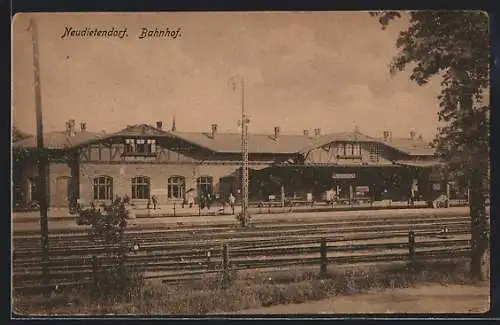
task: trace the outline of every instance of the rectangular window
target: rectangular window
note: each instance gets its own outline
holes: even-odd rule
[[[353,151],[353,155],[356,157],[360,157],[361,155],[361,145],[359,144],[355,144],[354,147]]]
[[[346,144],[345,156],[353,156],[353,145],[351,144]]]
[[[154,155],[156,151],[156,139],[125,139],[125,149],[124,153],[130,155],[144,155],[148,156],[150,155]]]
[[[146,149],[147,147],[145,145],[145,140],[141,139],[137,139],[139,140],[136,140],[136,152],[139,153],[146,153]]]
[[[341,144],[337,144],[336,147],[336,153],[337,157],[343,156],[344,155],[343,148],[344,150],[344,146]]]
[[[168,179],[168,197],[172,199],[180,199],[184,198],[185,190],[185,178],[181,176],[173,176]]]
[[[135,151],[135,140],[133,139],[126,139],[125,142],[125,153],[134,153]]]
[[[157,152],[156,151],[156,141],[153,139],[148,139],[146,145],[146,152],[151,153]]]
[[[197,190],[199,194],[213,194],[213,178],[209,176],[202,176],[197,179]]]
[[[378,144],[374,143],[375,144],[370,145],[369,149],[370,153],[369,151],[370,160],[374,162],[378,162],[379,160],[379,148]]]
[[[94,200],[111,200],[113,197],[113,180],[111,177],[107,176],[101,176],[94,178],[93,184],[94,196]]]
[[[361,145],[357,143],[347,143],[343,144],[337,144],[337,158],[348,159],[360,159],[361,157]]]
[[[149,177],[139,176],[132,179],[132,199],[148,199],[150,196],[150,181]]]

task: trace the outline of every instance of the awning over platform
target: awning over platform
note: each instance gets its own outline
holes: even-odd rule
[[[405,160],[399,160],[394,162],[396,164],[404,166],[415,167],[425,168],[436,167],[444,165],[444,163],[437,161],[425,161]]]
[[[253,166],[248,168],[249,175],[257,173],[266,169],[270,167],[271,166],[266,165],[256,166],[255,165]],[[239,177],[242,168],[240,167],[239,167],[229,174],[225,176],[223,176],[223,178],[228,177]]]
[[[391,167],[399,167],[401,166],[388,163],[383,164],[377,163],[369,163],[365,164],[361,163],[352,164],[336,163],[308,163],[304,164],[278,164],[271,166],[274,167],[287,168],[291,167],[298,168],[316,168],[320,167],[331,168],[370,168]]]

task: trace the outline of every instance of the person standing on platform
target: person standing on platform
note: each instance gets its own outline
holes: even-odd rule
[[[187,201],[189,208],[192,208],[194,204],[194,198],[191,191],[187,195]]]
[[[230,206],[232,210],[232,213],[234,216],[235,212],[235,204],[236,198],[232,195],[234,194],[230,193],[228,201],[229,201]]]
[[[331,197],[331,204],[333,208],[336,204],[337,200],[337,192],[333,189],[332,188]]]
[[[213,202],[213,201],[212,197],[210,193],[207,193],[206,196],[206,205],[208,210],[210,210],[211,206]]]
[[[416,198],[416,193],[418,189],[417,182],[416,180],[413,180],[412,185],[411,183],[410,194],[409,204],[413,206],[415,202]]]
[[[152,203],[153,205],[153,209],[156,210],[158,201],[156,196],[154,194],[151,198]]]
[[[311,192],[308,192],[306,196],[307,204],[311,206],[312,208],[313,204],[313,196]]]

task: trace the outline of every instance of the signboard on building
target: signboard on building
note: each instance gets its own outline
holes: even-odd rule
[[[354,173],[333,173],[332,178],[335,179],[354,179],[356,178],[356,174]]]
[[[355,189],[356,193],[359,194],[365,194],[369,192],[369,186],[356,186]]]

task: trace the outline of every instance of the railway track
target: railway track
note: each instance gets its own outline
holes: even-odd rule
[[[216,274],[222,272],[217,262],[212,267],[205,262],[198,262],[191,260],[182,262],[172,261],[156,261],[145,264],[133,260],[127,264],[133,268],[145,272],[145,278],[161,278],[167,280],[188,280],[194,277],[203,275]],[[257,270],[295,266],[319,265],[321,260],[318,254],[309,253],[296,256],[285,255],[280,257],[273,256],[265,258],[248,256],[241,258],[234,257],[231,261],[231,270]],[[333,254],[326,260],[331,266],[347,264],[386,262],[403,262],[407,260],[408,256],[407,250],[398,245],[396,250],[380,244],[376,250],[345,254]],[[469,248],[461,242],[456,242],[448,248],[442,249],[442,242],[434,245],[424,245],[416,254],[416,258],[420,261],[443,258],[463,257],[470,253]],[[70,268],[52,268],[50,278],[53,283],[62,283],[72,281],[76,283],[83,283],[90,280],[93,272],[90,265],[81,265],[80,267]],[[16,288],[34,286],[38,284],[42,272],[32,270],[27,274],[14,274],[14,284]]]
[[[383,216],[367,216],[344,218],[307,218],[291,220],[254,220],[250,229],[240,229],[232,222],[217,222],[205,224],[176,224],[155,228],[138,229],[134,228],[126,229],[125,242],[129,244],[138,243],[140,247],[139,251],[130,254],[126,263],[131,267],[144,271],[147,277],[161,277],[168,281],[219,272],[222,260],[221,245],[227,243],[230,247],[232,268],[238,270],[259,269],[299,265],[314,265],[319,263],[319,240],[324,237],[328,245],[328,262],[338,264],[402,261],[408,256],[408,231],[415,231],[417,241],[418,253],[421,259],[468,255],[470,218],[466,215],[433,215]],[[97,255],[104,268],[110,264],[106,253],[115,248],[91,242],[84,231],[51,233],[50,240],[50,259],[51,280],[60,283],[87,282],[92,274],[92,257]],[[29,232],[15,232],[13,240],[13,281],[16,288],[36,286],[41,274],[39,235]],[[444,225],[448,228],[447,239],[437,238]],[[207,251],[211,252],[210,260],[207,259]]]
[[[349,227],[353,228],[358,227],[381,226],[381,228],[402,225],[420,225],[426,223],[440,224],[444,225],[451,222],[468,221],[468,216],[437,216],[408,217],[379,217],[372,218],[368,217],[344,219],[332,221],[331,219],[299,220],[290,221],[282,220],[277,220],[253,222],[250,229],[241,229],[234,223],[220,223],[201,225],[179,225],[156,229],[127,229],[125,236],[127,240],[135,240],[143,243],[182,238],[184,240],[195,236],[198,238],[226,234],[230,236],[238,235],[250,237],[252,233],[261,233],[266,232],[273,234],[287,232],[290,236],[295,230],[297,235],[302,231],[328,231],[329,229],[342,227],[347,231]],[[78,246],[89,242],[88,235],[86,231],[74,232],[54,233],[49,236],[51,246],[66,245]],[[15,232],[13,238],[13,248],[34,247],[39,246],[40,238],[39,234]]]

